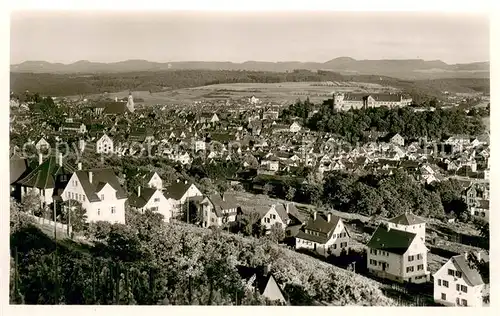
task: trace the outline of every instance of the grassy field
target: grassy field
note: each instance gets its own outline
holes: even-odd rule
[[[360,93],[367,92],[371,93],[392,92],[398,91],[394,88],[371,83],[347,82],[331,82],[327,83],[301,82],[286,82],[284,83],[248,83],[220,84],[173,90],[151,93],[147,91],[133,91],[134,97],[144,99],[144,105],[167,104],[191,104],[195,101],[237,100],[243,98],[250,98],[252,95],[266,103],[270,102],[274,104],[288,104],[294,101],[298,98],[305,100],[308,96],[313,103],[320,103],[324,100],[331,97],[333,92],[353,92]],[[119,92],[105,94],[104,96],[114,99],[115,97],[122,98],[126,97],[130,91],[123,91]],[[87,98],[94,99],[100,95],[92,95]]]

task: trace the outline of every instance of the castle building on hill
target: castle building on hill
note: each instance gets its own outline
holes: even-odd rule
[[[413,101],[411,97],[401,94],[393,94],[391,93],[379,94],[343,93],[333,93],[333,99],[326,100],[325,103],[331,104],[335,110],[342,111],[346,111],[350,109],[371,108],[385,106],[391,108],[401,107],[411,105]]]

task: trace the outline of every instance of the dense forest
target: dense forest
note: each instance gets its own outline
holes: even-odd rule
[[[173,70],[171,71],[158,71],[103,74],[52,74],[10,73],[11,91],[17,94],[23,93],[27,90],[46,95],[58,96],[83,95],[129,90],[154,92],[222,83],[267,83],[290,82],[318,82],[333,81],[375,83],[400,89],[412,95],[415,102],[420,103],[430,98],[443,98],[443,91],[458,92],[489,92],[489,79],[445,79],[410,81],[383,76],[371,75],[342,75],[335,72],[319,70],[315,72],[307,70],[297,70],[285,73],[280,72],[211,70]]]
[[[10,293],[11,303],[39,304],[106,304],[237,305],[276,305],[255,292],[246,289],[236,269],[237,264],[255,267],[269,264],[277,280],[282,286],[287,299],[293,305],[395,305],[394,301],[385,296],[374,281],[282,247],[267,239],[246,238],[217,230],[197,228],[193,226],[180,224],[163,224],[159,215],[148,212],[140,214],[131,210],[127,211],[127,226],[119,224],[96,223],[94,229],[89,227],[87,234],[92,242],[88,245],[67,240],[61,240],[56,243],[31,223],[28,217],[18,210],[15,203],[11,205],[10,234],[11,254]]]

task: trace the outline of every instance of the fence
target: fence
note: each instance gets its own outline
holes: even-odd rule
[[[53,221],[52,220],[41,217],[36,216],[31,214],[27,214],[28,216],[32,218],[38,223],[44,225],[48,225],[55,228],[60,230],[64,232],[65,233],[69,233],[70,235],[72,231],[72,227],[70,226],[68,231],[68,225],[66,224],[61,223]]]

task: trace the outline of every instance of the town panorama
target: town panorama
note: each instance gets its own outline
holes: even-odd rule
[[[125,305],[454,306],[489,306],[490,135],[489,62],[449,63],[419,59],[362,59],[340,57],[324,62],[155,62],[133,59],[113,63],[82,61],[67,64],[38,61],[11,62],[10,83],[10,304]]]

